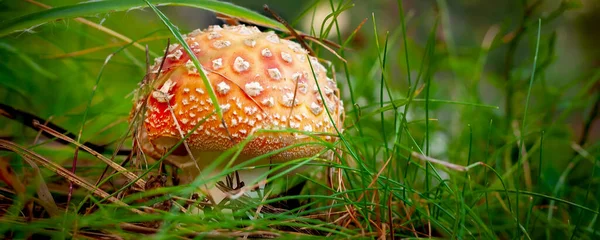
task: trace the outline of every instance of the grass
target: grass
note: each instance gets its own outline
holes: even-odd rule
[[[299,159],[283,164],[265,164],[258,167],[271,168],[267,188],[258,198],[242,196],[217,206],[190,197],[197,188],[275,154],[256,157],[241,165],[230,164],[238,157],[245,142],[227,151],[202,171],[208,172],[220,163],[230,163],[220,176],[197,179],[190,184],[177,185],[160,177],[174,170],[159,160],[130,162],[128,155],[137,153],[132,147],[129,118],[134,90],[146,73],[144,45],[148,44],[150,57],[159,57],[164,50],[167,39],[182,42],[181,36],[197,27],[182,20],[174,11],[185,9],[202,9],[229,15],[291,37],[282,24],[257,12],[231,3],[208,1],[108,1],[77,4],[71,1],[47,1],[56,8],[43,9],[35,2],[0,2],[8,11],[0,14],[0,59],[11,59],[0,63],[0,112],[5,118],[0,118],[0,159],[0,234],[6,238],[88,238],[111,237],[132,238],[152,236],[160,239],[216,237],[349,238],[566,239],[594,239],[600,236],[597,164],[600,146],[592,126],[597,117],[599,68],[585,66],[565,80],[551,76],[553,68],[569,72],[561,67],[558,38],[564,37],[559,29],[565,12],[574,11],[577,6],[568,0],[555,7],[545,1],[518,4],[510,13],[519,16],[517,23],[506,20],[484,30],[483,42],[462,46],[450,2],[437,1],[429,14],[415,14],[414,8],[401,1],[387,1],[383,8],[364,13],[362,2],[322,0],[305,3],[302,9],[271,4],[273,10],[295,13],[286,21],[298,29],[306,18],[313,24],[303,32],[319,38],[334,33],[335,54],[318,44],[308,42],[318,56],[331,61],[330,71],[337,81],[345,101],[346,119],[343,126],[337,126],[337,142],[313,142],[333,151],[335,162],[317,156]],[[133,172],[134,176],[117,172],[99,159],[111,160]],[[202,216],[181,212],[189,204],[205,210]],[[315,10],[322,5],[330,10],[325,20],[319,20]],[[395,22],[389,23],[389,5],[399,10]],[[353,13],[349,28],[344,28],[343,13]],[[572,127],[573,119],[581,115],[581,130]],[[292,169],[310,168],[290,176]],[[179,8],[156,7],[162,2]],[[47,121],[57,125],[41,127]],[[69,183],[75,188],[69,197]],[[229,215],[219,209],[233,209]],[[135,190],[145,184],[145,191]]]

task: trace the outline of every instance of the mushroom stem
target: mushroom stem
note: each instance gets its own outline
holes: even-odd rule
[[[233,183],[228,186],[232,191],[227,193],[218,188],[216,184],[220,181],[228,185],[227,177],[223,175],[224,170],[229,161],[225,160],[221,162],[213,169],[209,172],[205,172],[205,168],[209,166],[221,156],[222,152],[211,152],[193,151],[192,153],[197,162],[190,162],[190,156],[169,156],[167,159],[182,170],[181,176],[182,184],[191,183],[199,177],[203,178],[201,181],[205,183],[209,193],[215,202],[217,204],[230,195],[234,195],[243,187],[246,189],[251,188],[251,184],[259,185],[257,188],[264,189],[264,179],[259,179],[269,171],[269,168],[256,166],[269,164],[269,160],[265,158],[257,161],[251,165],[237,171],[237,177],[232,177]],[[252,157],[240,155],[235,160],[231,166],[234,166],[243,162],[249,161]],[[242,190],[242,193],[252,196],[252,192]],[[244,185],[238,185],[237,180]],[[218,179],[212,180],[219,175]]]

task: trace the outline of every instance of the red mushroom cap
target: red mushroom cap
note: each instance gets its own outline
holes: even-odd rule
[[[224,126],[216,114],[211,115],[215,109],[206,87],[188,55],[182,47],[176,44],[170,46],[162,69],[155,84],[154,91],[147,96],[147,111],[143,125],[149,140],[156,149],[165,151],[182,138],[178,128],[185,134],[193,130],[199,122],[208,117],[186,140],[189,147],[198,151],[223,151],[253,135],[253,139],[242,149],[242,155],[257,156],[288,146],[317,140],[302,133],[256,132],[260,129],[284,129],[288,128],[315,133],[329,133],[317,135],[327,142],[335,140],[329,135],[337,133],[333,125],[341,129],[343,118],[343,105],[339,98],[339,91],[334,81],[327,77],[327,69],[313,57],[307,57],[307,51],[297,43],[280,38],[272,32],[262,32],[255,27],[239,26],[212,26],[204,31],[196,30],[186,36],[185,40],[192,50],[205,71],[214,90],[223,113]],[[306,144],[272,156],[273,160],[284,160],[315,155],[325,147],[321,144]],[[158,58],[151,70],[157,75],[162,58]],[[328,106],[332,121],[325,110]],[[324,98],[318,92],[319,87]],[[172,119],[174,115],[178,124]]]

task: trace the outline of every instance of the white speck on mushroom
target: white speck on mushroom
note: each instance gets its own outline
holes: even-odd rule
[[[200,46],[199,43],[194,41],[190,46],[191,49],[192,47],[192,51],[195,53],[197,53],[201,52]]]
[[[188,74],[193,74],[198,73],[197,69],[194,64],[191,60],[191,59],[186,62],[185,67],[187,68],[188,72]]]
[[[280,80],[282,76],[281,77],[281,73],[278,68],[269,68],[271,69],[267,69],[269,75],[271,79],[276,80]]]
[[[324,93],[327,95],[330,95],[334,93],[334,91],[330,88],[326,86],[322,89],[324,89]]]
[[[239,33],[244,35],[248,35],[252,34],[252,31],[248,28],[245,26],[240,26],[238,31]]]
[[[305,125],[303,129],[304,131],[308,132],[312,132],[313,130],[311,125]]]
[[[180,46],[180,45],[176,43],[174,44],[169,45],[168,50],[168,52],[170,52],[174,50]]]
[[[224,104],[219,106],[221,107],[221,108],[223,112],[226,112],[230,109],[231,105],[229,104]]]
[[[253,115],[258,109],[255,107],[244,107],[244,112],[248,115]]]
[[[231,46],[231,42],[230,41],[222,40],[218,40],[213,43],[213,47],[217,48],[218,49],[224,48],[230,46]]]
[[[281,56],[283,60],[289,63],[291,63],[293,60],[291,54],[290,54],[286,52],[281,52]]]
[[[191,118],[195,118],[196,114],[191,112],[190,111],[189,115]],[[195,125],[195,124],[194,123],[194,125]]]
[[[231,125],[232,127],[237,125],[238,123],[238,121],[234,118],[232,118],[231,123]]]
[[[271,32],[272,33],[269,33],[266,37],[267,40],[273,43],[279,43],[280,41],[278,36]]]
[[[179,60],[183,54],[183,52],[179,49],[177,49],[177,50],[173,52],[168,54],[166,57],[172,59]]]
[[[299,104],[298,100],[295,97],[293,93],[289,92],[287,93],[286,93],[282,96],[283,104],[284,106],[289,107],[295,106]]]
[[[321,64],[319,62],[317,58],[312,56],[309,57],[311,63],[314,68],[316,73],[321,72],[325,72],[327,71],[325,67]]]
[[[302,48],[298,43],[292,42],[289,45],[288,43],[288,47],[296,53],[300,53],[304,52]]]
[[[272,56],[272,52],[267,48],[266,48],[262,50],[261,51],[261,55],[264,57],[270,57]]]
[[[197,101],[197,99],[194,95],[190,95],[189,100],[192,101]]]
[[[297,58],[298,58],[300,62],[305,62],[306,60],[306,56],[302,54],[297,54]]]
[[[194,90],[200,94],[204,94],[204,90],[201,88],[197,88]]]
[[[236,57],[236,58],[234,61],[233,67],[236,72],[242,72],[248,70],[250,67],[250,63],[247,61],[240,57]]]
[[[316,115],[320,114],[322,110],[321,106],[314,102],[312,102],[310,106],[310,109],[312,113]]]
[[[332,81],[334,80],[328,77],[326,77],[326,80],[328,84],[331,88],[335,88],[336,86],[335,81]]]
[[[306,89],[308,89],[308,85],[305,83],[298,83],[298,89],[301,93],[306,94],[308,90]]]
[[[189,121],[189,119],[185,118],[181,118],[180,121],[182,124],[187,124]]]
[[[331,112],[335,112],[337,108],[338,104],[332,103],[331,104],[328,100],[327,102],[327,106],[330,111]]]
[[[274,105],[274,101],[273,97],[269,97],[265,99],[261,102],[264,106],[271,107]]]
[[[154,67],[159,67],[163,59],[163,57],[158,57],[154,59]]]
[[[222,66],[222,58],[219,58],[212,61],[212,66],[214,70],[217,70],[221,68]]]
[[[254,126],[254,125],[256,121],[254,120],[249,120],[248,125],[250,126]]]
[[[257,96],[264,90],[262,86],[261,86],[259,82],[251,82],[246,84],[245,83],[245,88],[246,92],[248,95],[253,97]]]
[[[214,39],[222,37],[221,36],[221,34],[217,32],[213,31],[208,34],[208,39],[210,40]]]
[[[202,30],[200,29],[197,29],[193,30],[190,34],[189,32],[189,36],[193,36],[191,37],[197,36],[197,35],[202,33]]]
[[[247,132],[248,131],[244,129],[240,129],[239,132],[242,134],[246,134]]]
[[[188,88],[184,88],[183,91],[185,93],[189,93],[190,89]]]
[[[167,79],[160,89],[158,91],[154,91],[153,90],[152,95],[158,102],[165,103],[163,102],[167,102],[173,97],[172,93],[170,96],[169,91],[177,84],[169,79]]]
[[[217,86],[217,91],[222,94],[225,94],[231,89],[229,85],[223,81],[224,82],[220,82]]]
[[[301,76],[302,78],[302,73],[298,72],[297,72],[293,74],[292,75],[292,80],[296,81],[300,80]]]
[[[185,106],[189,104],[188,99],[183,99],[182,102],[183,105]]]
[[[318,96],[319,94],[318,95],[319,90],[319,87],[321,87],[322,90],[322,86],[316,86],[318,85],[316,84],[314,85],[313,86],[313,92],[317,94]]]
[[[256,44],[256,40],[252,39],[245,39],[244,42],[245,45],[250,47],[254,47]]]

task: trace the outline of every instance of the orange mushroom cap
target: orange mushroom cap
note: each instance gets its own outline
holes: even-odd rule
[[[196,30],[184,37],[207,75],[218,99],[218,103],[222,109],[225,126],[214,112],[214,105],[209,96],[208,91],[190,57],[180,45],[174,44],[170,46],[160,74],[158,72],[162,58],[157,58],[151,71],[158,76],[152,93],[142,100],[147,102],[147,110],[143,125],[149,140],[157,151],[166,151],[182,138],[179,129],[185,134],[194,131],[187,140],[188,147],[198,151],[223,151],[253,135],[253,137],[242,150],[242,155],[257,156],[288,146],[300,143],[315,142],[314,138],[301,133],[256,132],[260,129],[284,129],[288,128],[315,133],[328,133],[315,136],[327,141],[335,141],[330,135],[336,133],[334,125],[341,130],[343,119],[343,104],[339,98],[339,91],[334,80],[327,77],[327,69],[313,57],[307,57],[307,51],[297,43],[279,38],[274,32],[261,32],[257,27],[237,26],[212,26],[204,31]],[[284,160],[315,155],[325,147],[321,144],[306,144],[275,155],[271,159]],[[197,124],[207,117],[208,119],[194,130]],[[326,112],[325,107],[329,109],[332,121]]]

